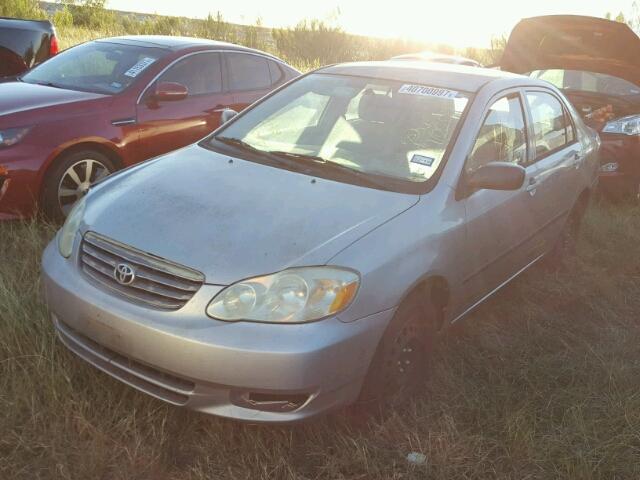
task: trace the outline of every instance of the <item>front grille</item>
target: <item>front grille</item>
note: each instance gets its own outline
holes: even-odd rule
[[[177,310],[184,306],[200,288],[204,281],[204,275],[199,272],[125,245],[89,231],[83,238],[80,258],[82,269],[92,279],[134,302],[150,307],[165,310]],[[116,267],[122,264],[130,266],[136,275],[130,284],[122,284],[116,280]]]

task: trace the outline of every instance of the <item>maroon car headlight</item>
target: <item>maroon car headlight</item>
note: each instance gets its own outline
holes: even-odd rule
[[[629,135],[640,135],[640,115],[632,115],[613,120],[608,122],[604,127],[602,131],[605,133],[609,133]]]
[[[12,128],[8,129],[0,130],[0,148],[4,147],[8,147],[16,144],[22,140],[26,136],[29,131],[31,127],[21,127],[17,128]]]

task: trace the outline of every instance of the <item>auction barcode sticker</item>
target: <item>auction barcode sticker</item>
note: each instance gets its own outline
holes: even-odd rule
[[[425,96],[445,98],[456,98],[459,92],[441,88],[418,85],[405,84],[400,87],[398,93]]]
[[[144,57],[128,70],[123,75],[134,78],[150,65],[156,61],[156,58]]]

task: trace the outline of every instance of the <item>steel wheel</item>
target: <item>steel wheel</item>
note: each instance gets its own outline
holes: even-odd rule
[[[91,185],[112,173],[108,167],[101,162],[97,160],[87,158],[78,161],[74,163],[63,173],[58,186],[58,202],[60,209],[65,217],[66,217],[75,203],[87,193]]]
[[[390,346],[382,374],[384,378],[384,383],[390,388],[394,395],[401,396],[414,390],[418,387],[424,372],[425,360],[424,330],[417,322],[409,321],[400,330]]]

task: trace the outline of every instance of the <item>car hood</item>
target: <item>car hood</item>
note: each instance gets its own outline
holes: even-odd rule
[[[10,81],[12,82],[0,83],[0,118],[11,114],[49,107],[55,107],[75,102],[103,98],[106,96],[100,94],[70,90],[16,81]]]
[[[324,264],[343,249],[379,225],[409,208],[419,200],[419,196],[378,190],[327,180],[230,157],[194,145],[116,174],[94,189],[88,197],[83,230],[95,232],[149,253],[198,270],[205,274],[207,283],[225,285],[252,276],[276,272],[288,267]]]
[[[640,39],[626,24],[593,17],[565,15],[535,17],[521,20],[512,31],[499,65],[502,70],[523,74],[536,70],[551,69],[580,70],[606,74],[625,79],[640,86]]]

